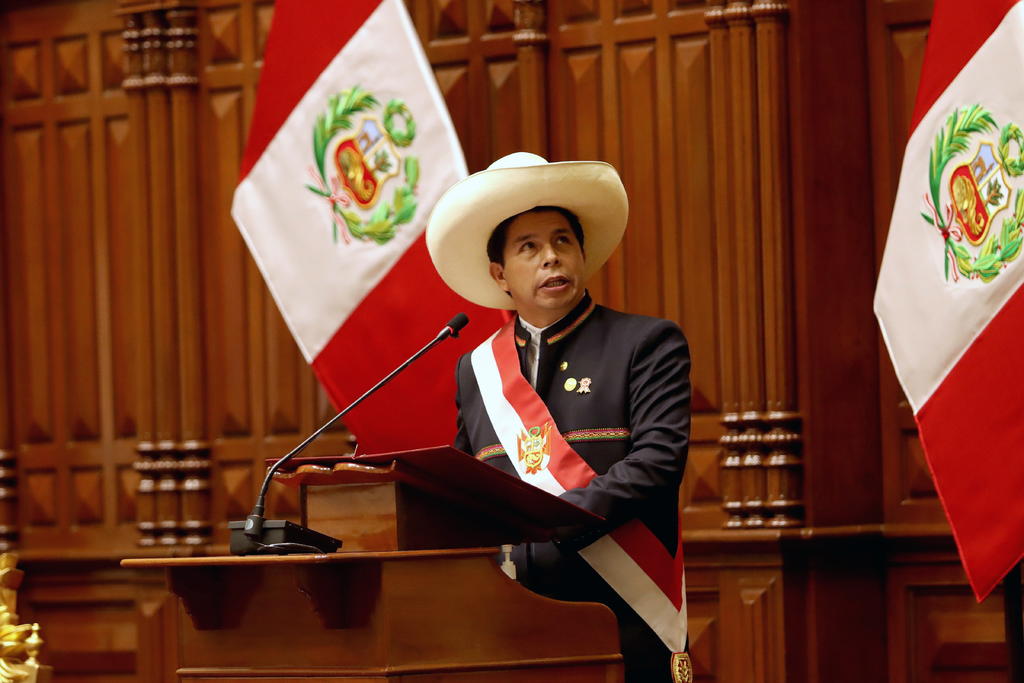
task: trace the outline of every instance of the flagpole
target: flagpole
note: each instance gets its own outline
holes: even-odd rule
[[[1004,607],[1005,637],[1007,645],[1009,661],[1008,671],[1010,683],[1024,683],[1024,615],[1022,613],[1021,574],[1021,565],[1018,561],[1003,580],[1004,594]]]

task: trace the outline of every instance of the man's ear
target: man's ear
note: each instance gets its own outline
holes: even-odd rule
[[[494,262],[491,262],[489,266],[489,271],[491,276],[495,281],[505,292],[509,292],[509,288],[504,276],[504,270],[502,265]]]

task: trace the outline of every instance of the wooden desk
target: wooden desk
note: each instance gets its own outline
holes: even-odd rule
[[[315,680],[319,682],[396,681],[424,683],[516,683],[557,681],[561,683],[617,683],[623,680],[616,622],[611,610],[600,604],[559,602],[536,595],[505,576],[495,563],[496,548],[340,553],[326,555],[262,556],[124,560],[123,567],[166,569],[170,590],[179,597],[179,676],[182,681],[219,683]]]

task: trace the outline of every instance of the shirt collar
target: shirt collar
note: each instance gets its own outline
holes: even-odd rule
[[[532,336],[538,334],[543,333],[544,330],[548,329],[551,325],[544,327],[537,327],[520,318],[519,322],[526,333]]]
[[[580,326],[593,311],[596,305],[590,296],[587,290],[581,300],[571,311],[556,322],[544,328],[538,328],[527,323],[517,315],[515,325],[515,334],[517,346],[525,346],[532,333],[538,330],[541,334],[541,340],[550,345],[558,342],[567,337]]]

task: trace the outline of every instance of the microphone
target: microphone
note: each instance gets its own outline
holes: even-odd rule
[[[442,333],[446,330],[450,331],[450,336],[454,338],[458,338],[458,334],[469,322],[468,316],[464,313],[459,313],[450,320],[442,331]]]
[[[432,348],[449,337],[457,338],[459,332],[470,322],[466,313],[457,313],[432,340],[371,388],[338,413],[287,454],[274,463],[268,471],[251,512],[244,522],[230,522],[231,537],[230,552],[237,555],[258,554],[325,553],[336,551],[343,542],[285,520],[265,520],[264,515],[266,493],[275,473],[288,461],[303,450],[339,419],[348,413]],[[281,537],[281,542],[264,543],[265,526],[273,531],[284,530],[273,535]]]

